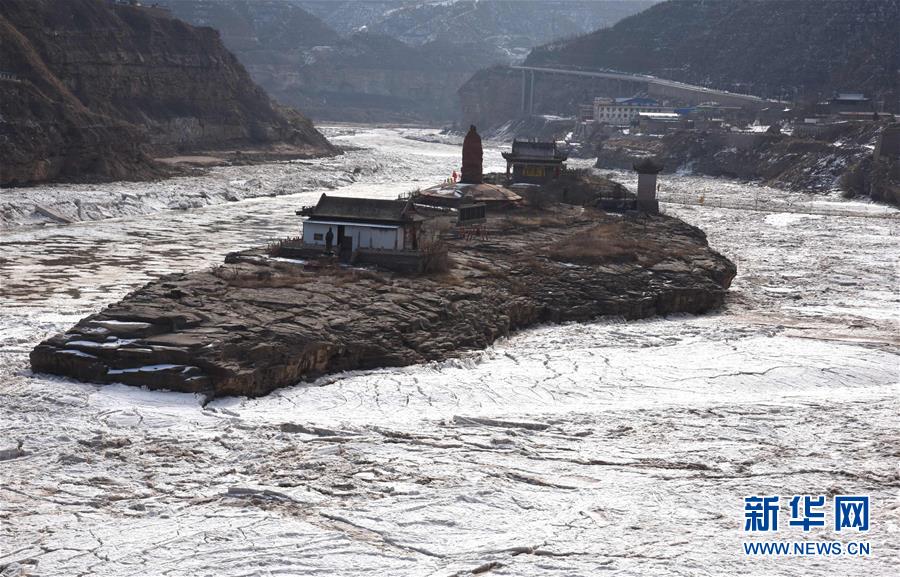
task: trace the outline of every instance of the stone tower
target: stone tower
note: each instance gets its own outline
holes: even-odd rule
[[[483,182],[483,150],[481,138],[478,134],[474,125],[471,125],[468,132],[465,137],[462,150],[462,166],[460,182],[470,184],[477,184]]]
[[[638,174],[638,184],[637,199],[638,211],[655,214],[659,212],[658,201],[656,196],[657,180],[657,174],[663,170],[662,164],[649,157],[645,157],[633,163],[633,168]]]

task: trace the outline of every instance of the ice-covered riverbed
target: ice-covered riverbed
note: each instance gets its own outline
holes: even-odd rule
[[[708,231],[711,243],[740,266],[728,307],[718,315],[546,327],[522,333],[479,354],[441,364],[348,374],[290,388],[261,399],[222,399],[205,406],[193,396],[115,386],[101,387],[29,374],[26,355],[34,344],[161,273],[217,264],[226,252],[296,231],[294,208],[313,201],[323,190],[310,183],[294,195],[250,199],[202,208],[61,226],[23,226],[0,236],[0,452],[0,530],[0,567],[14,575],[14,564],[40,576],[101,575],[463,575],[477,569],[496,575],[895,575],[900,559],[900,350],[898,346],[900,227],[897,220],[670,206],[667,210]],[[783,528],[773,540],[868,540],[871,557],[760,559],[742,555],[744,495],[869,494],[873,501],[872,530],[863,536]],[[338,141],[363,148],[316,170],[341,194],[389,195],[442,178],[458,161],[458,147],[402,139],[392,130],[346,130]],[[95,191],[179,198],[167,185],[202,193],[224,179],[307,184],[307,164],[227,168],[190,182],[98,186]],[[663,186],[680,193],[780,199],[781,191],[705,178],[664,176]],[[338,183],[354,164],[380,167]],[[49,194],[67,187],[47,187],[28,194]]]

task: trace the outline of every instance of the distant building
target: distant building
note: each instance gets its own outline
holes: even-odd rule
[[[828,102],[828,109],[831,114],[838,114],[842,112],[870,112],[874,111],[873,102],[862,93],[839,93]]]
[[[696,118],[692,118],[691,121],[694,129],[702,131],[720,131],[724,129],[724,119],[718,118],[711,118],[700,117]]]
[[[506,176],[515,183],[526,183],[541,184],[558,177],[565,168],[565,163],[567,155],[559,151],[556,142],[543,142],[514,140],[511,152],[503,152],[502,155],[507,163]]]
[[[690,126],[690,122],[681,115],[673,112],[672,113],[642,112],[637,115],[637,121],[640,131],[647,134],[662,134]]]
[[[770,106],[757,111],[756,120],[759,124],[768,125],[780,124],[794,118],[794,112],[792,109],[781,106]]]
[[[639,97],[610,99],[597,96],[594,100],[593,113],[593,122],[598,123],[603,123],[615,126],[625,127],[630,126],[636,121],[638,113],[670,113],[675,112],[673,108],[662,106],[657,100]]]
[[[751,112],[739,106],[726,106],[714,101],[707,101],[699,104],[693,107],[690,113],[691,118],[696,119],[721,119],[722,121],[735,122],[745,118],[748,114],[752,116]]]
[[[308,217],[303,226],[302,238],[305,245],[328,247],[329,243],[332,249],[345,256],[359,249],[372,249],[398,251],[417,251],[421,226],[425,218],[416,214],[412,200],[391,200],[327,196],[323,193],[315,206],[302,209],[298,213]]]
[[[593,121],[594,116],[594,108],[592,104],[579,104],[578,107],[578,122],[589,122]]]

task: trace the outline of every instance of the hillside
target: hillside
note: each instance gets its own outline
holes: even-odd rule
[[[299,107],[315,119],[365,122],[378,121],[447,122],[455,117],[458,105],[456,91],[474,71],[484,67],[523,58],[532,47],[556,37],[578,34],[636,11],[651,2],[537,0],[526,2],[495,1],[474,3],[467,0],[456,2],[399,1],[233,0],[167,0],[174,14],[190,23],[218,29],[226,46],[236,54],[256,81],[282,104]]]
[[[547,44],[533,50],[527,59],[527,64],[579,66],[651,74],[665,78],[767,97],[819,99],[837,90],[864,92],[883,100],[889,110],[898,110],[898,71],[900,64],[900,0],[757,0],[749,3],[724,0],[669,0],[611,26],[574,39]]]
[[[466,47],[433,44],[415,47],[383,34],[357,32],[342,36],[317,17],[291,2],[238,0],[178,0],[169,3],[174,14],[195,25],[209,26],[220,31],[224,44],[237,55],[253,78],[282,104],[298,107],[316,119],[348,121],[417,121],[452,118],[456,107],[455,92],[472,71],[502,58],[500,54],[489,54]]]
[[[255,85],[237,59],[225,49],[214,29],[192,27],[160,10],[115,5],[99,0],[4,0],[0,20],[0,69],[6,73],[0,84],[0,155],[4,160],[0,172],[0,185],[15,185],[49,180],[147,178],[161,173],[150,157],[195,151],[245,147],[290,146],[299,156],[333,153],[333,148],[308,120],[296,112],[276,107],[262,89]]]
[[[352,33],[364,27],[368,32],[387,35],[416,46],[437,43],[447,45],[476,45],[490,52],[500,52],[508,60],[522,60],[533,47],[555,39],[572,36],[610,25],[653,4],[652,0],[532,0],[527,2],[507,0],[478,1],[474,0],[440,1],[431,0],[358,2],[326,0],[299,0],[300,5],[325,20],[330,26],[343,33]]]
[[[244,65],[269,63],[275,51],[280,51],[286,60],[294,56],[293,52],[315,46],[332,45],[340,39],[340,34],[319,18],[291,2],[283,0],[171,0],[165,3],[171,10],[173,15],[194,25],[214,28],[218,31],[227,47],[238,55]]]

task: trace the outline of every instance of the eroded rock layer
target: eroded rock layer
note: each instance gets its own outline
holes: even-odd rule
[[[415,276],[339,267],[309,268],[296,263],[272,260],[259,253],[245,253],[212,270],[168,276],[150,283],[101,312],[84,319],[66,333],[50,338],[31,352],[32,370],[101,383],[115,382],[221,395],[260,395],[303,379],[337,371],[403,365],[445,359],[469,350],[480,349],[512,331],[540,323],[590,320],[606,314],[632,319],[674,313],[700,313],[720,306],[737,268],[709,247],[702,231],[669,217],[618,217],[579,208],[563,214],[533,213],[490,219],[488,239],[449,241],[454,267],[442,274]]]
[[[51,180],[141,179],[163,174],[167,171],[151,161],[153,156],[228,148],[290,147],[295,156],[312,156],[336,152],[308,120],[295,111],[279,108],[253,81],[235,57],[223,45],[216,30],[192,27],[156,7],[123,5],[97,0],[3,0],[0,16],[0,112],[0,185],[16,185]]]

